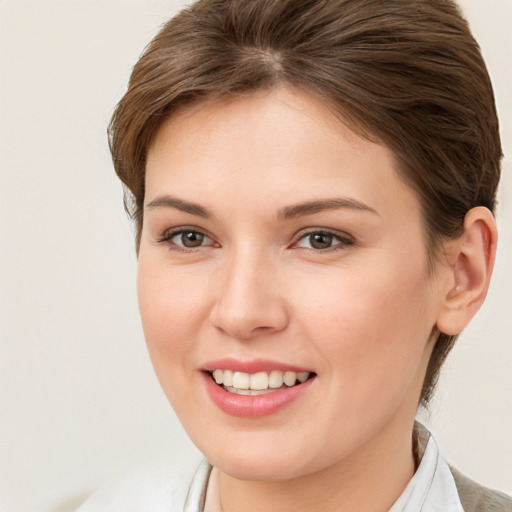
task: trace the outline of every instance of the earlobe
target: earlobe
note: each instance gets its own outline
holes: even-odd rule
[[[463,233],[455,240],[449,244],[448,256],[450,263],[447,272],[446,286],[442,292],[442,301],[437,321],[437,328],[440,332],[450,335],[457,335],[465,328],[481,306],[487,293],[494,264],[497,242],[497,232],[495,220],[491,212],[486,207],[475,207],[467,213],[464,222]]]

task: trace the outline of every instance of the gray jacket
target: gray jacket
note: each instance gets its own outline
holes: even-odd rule
[[[512,512],[512,498],[501,492],[487,488],[477,483],[465,476],[455,469],[451,467],[451,471],[455,481],[459,495],[460,500],[465,512]]]

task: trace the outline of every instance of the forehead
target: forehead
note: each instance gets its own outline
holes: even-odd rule
[[[191,149],[195,144],[198,148],[206,138],[216,137],[216,143],[221,146],[233,142],[237,135],[244,138],[243,145],[272,142],[272,146],[286,141],[286,147],[295,141],[299,142],[304,129],[310,130],[309,137],[319,136],[326,142],[330,141],[336,144],[340,135],[348,139],[355,146],[371,141],[373,137],[359,134],[367,133],[367,129],[353,129],[346,121],[328,102],[324,102],[314,95],[302,89],[285,85],[281,85],[270,89],[259,90],[245,94],[233,95],[190,103],[177,109],[162,125],[155,135],[149,148],[149,156],[156,146],[169,143],[171,136],[175,141],[175,150],[180,145],[186,145]],[[280,137],[276,139],[276,133],[281,130]],[[235,151],[236,147],[230,146],[230,150]]]
[[[306,201],[318,196],[347,195],[380,208],[393,197],[395,201],[399,198],[414,208],[418,206],[415,196],[398,175],[396,159],[388,148],[356,134],[318,98],[305,91],[284,87],[245,96],[205,102],[182,109],[166,121],[157,134],[148,153],[146,173],[146,203],[162,192],[199,196],[206,202],[222,196],[233,204],[238,204],[240,198],[245,199],[245,207],[253,200],[265,197],[265,203],[294,202]]]

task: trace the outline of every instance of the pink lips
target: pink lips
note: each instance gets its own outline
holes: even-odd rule
[[[216,369],[228,370],[244,372],[252,374],[263,371],[268,372],[273,371],[271,370],[301,372],[312,371],[304,368],[274,361],[259,359],[248,361],[241,361],[231,358],[224,358],[222,359],[207,362],[203,367],[203,371],[212,371]]]
[[[209,372],[215,369],[238,371],[249,373],[255,373],[263,371],[269,372],[273,370],[301,372],[310,370],[290,365],[264,360],[256,360],[243,362],[228,358],[209,362],[203,366],[203,377],[207,392],[213,403],[224,412],[232,416],[251,418],[267,416],[277,412],[302,396],[309,388],[315,379],[313,378],[289,388],[283,388],[261,395],[240,395],[228,392],[214,382]]]

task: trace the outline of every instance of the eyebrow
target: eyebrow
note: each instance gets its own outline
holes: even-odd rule
[[[197,216],[207,219],[213,218],[213,213],[201,206],[195,203],[191,202],[171,196],[166,195],[157,197],[146,205],[145,208],[152,209],[163,207],[168,208],[172,208]]]
[[[369,206],[355,199],[341,197],[343,198],[330,198],[322,200],[311,201],[285,207],[278,211],[278,219],[286,220],[314,214],[328,210],[343,209],[352,209],[369,212],[379,216],[378,212]]]
[[[369,212],[379,216],[378,212],[369,206],[361,202],[351,198],[327,198],[329,199],[318,200],[301,203],[284,207],[278,211],[277,218],[281,220],[288,220],[303,216],[312,215],[326,210],[345,209],[343,208]],[[188,201],[171,196],[166,195],[157,197],[146,205],[145,208],[152,209],[163,207],[168,208],[172,208],[197,216],[207,219],[215,218],[213,213],[199,204]]]

